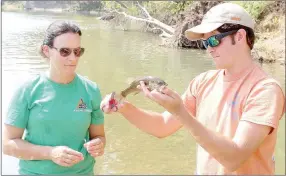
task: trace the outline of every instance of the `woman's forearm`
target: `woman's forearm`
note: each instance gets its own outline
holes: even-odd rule
[[[13,139],[11,140],[6,140],[3,144],[3,153],[7,155],[13,156],[20,159],[27,160],[50,160],[50,154],[53,147],[49,146],[45,146],[35,145],[21,139]]]

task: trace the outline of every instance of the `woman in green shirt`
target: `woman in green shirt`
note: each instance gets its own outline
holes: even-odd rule
[[[49,26],[46,32],[45,38],[41,47],[41,53],[48,61],[50,66],[48,72],[43,73],[26,82],[17,89],[9,105],[3,127],[3,153],[20,159],[19,166],[19,174],[29,175],[32,174],[88,174],[93,175],[93,170],[95,162],[95,157],[103,155],[105,143],[104,120],[104,116],[100,108],[101,94],[97,84],[76,73],[75,71],[79,58],[84,52],[84,48],[81,47],[81,37],[82,33],[78,26],[68,21],[56,21]]]

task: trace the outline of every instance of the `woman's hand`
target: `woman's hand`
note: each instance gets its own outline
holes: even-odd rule
[[[104,145],[103,141],[99,138],[95,138],[90,141],[84,144],[84,146],[87,150],[90,155],[94,157],[102,156],[104,153]]]
[[[68,167],[74,166],[73,165],[78,163],[83,160],[84,160],[83,154],[70,148],[65,146],[59,146],[57,147],[53,147],[50,152],[50,157],[53,162],[61,166]]]

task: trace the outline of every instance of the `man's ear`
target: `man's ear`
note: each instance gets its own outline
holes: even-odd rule
[[[246,34],[247,34],[245,30],[243,29],[239,29],[236,34],[235,37],[236,41],[239,42],[245,41],[246,43]]]
[[[47,45],[43,45],[42,47],[42,51],[44,55],[48,58],[50,57],[49,48]]]

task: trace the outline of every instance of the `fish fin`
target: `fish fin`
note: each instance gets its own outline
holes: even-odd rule
[[[140,91],[136,91],[134,94],[134,96],[140,93]]]
[[[135,79],[133,77],[128,77],[130,78],[127,78],[126,82],[129,86]]]

